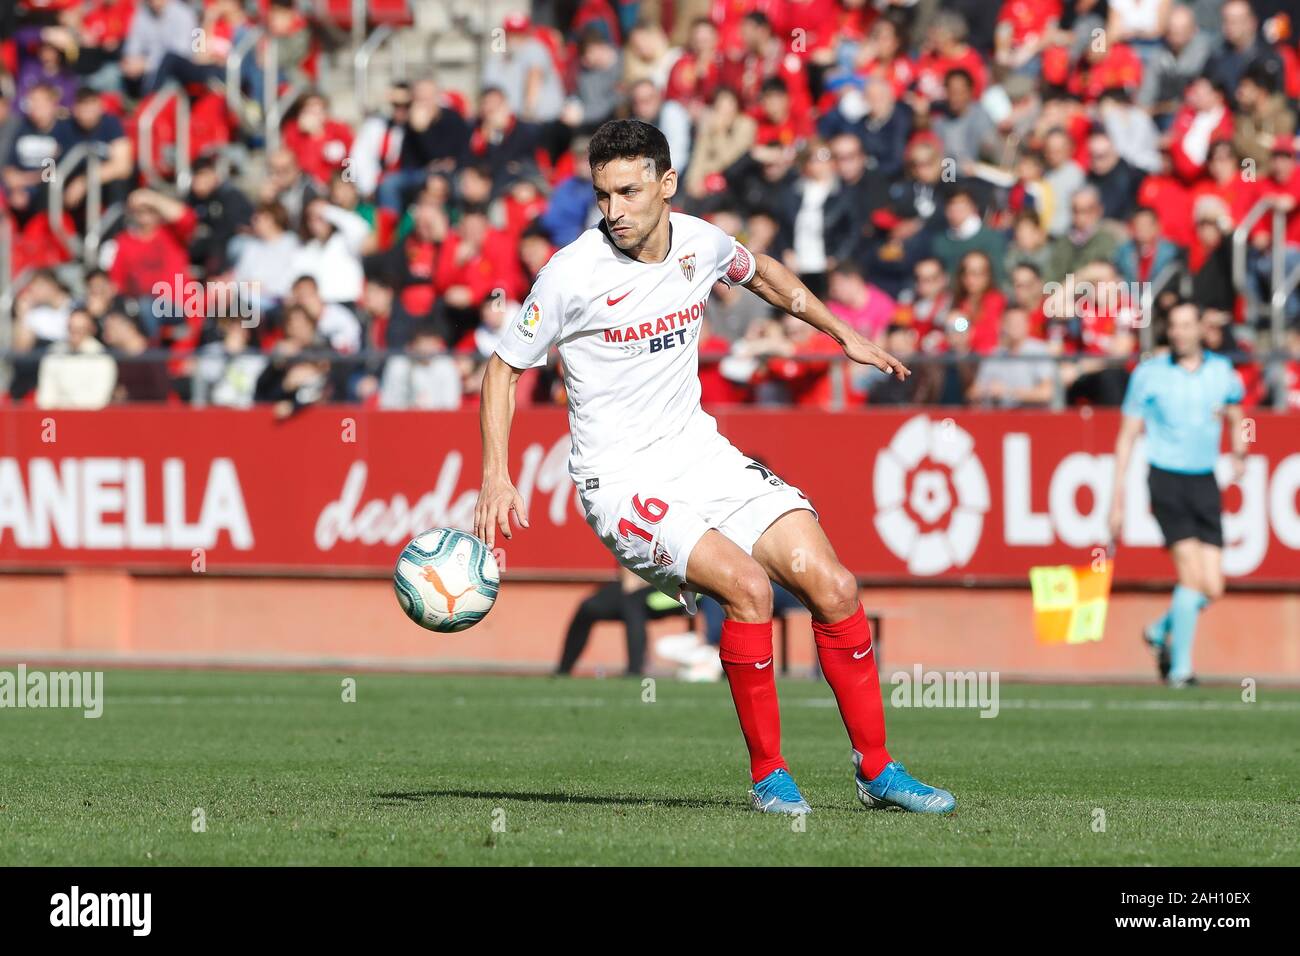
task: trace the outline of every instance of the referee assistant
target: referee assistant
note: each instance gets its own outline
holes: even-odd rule
[[[1134,443],[1145,427],[1151,510],[1160,527],[1176,570],[1177,581],[1167,613],[1144,629],[1144,639],[1157,655],[1161,677],[1173,688],[1193,685],[1192,650],[1199,612],[1223,594],[1221,499],[1214,468],[1219,457],[1223,419],[1229,421],[1233,463],[1232,480],[1238,482],[1244,473],[1245,443],[1241,426],[1243,386],[1228,358],[1203,351],[1201,318],[1197,305],[1185,302],[1171,310],[1168,325],[1169,353],[1142,361],[1131,378],[1122,408],[1123,418],[1116,446],[1110,529],[1112,540],[1118,542],[1124,523],[1124,480]]]

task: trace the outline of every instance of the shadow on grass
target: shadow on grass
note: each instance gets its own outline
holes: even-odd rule
[[[434,800],[451,798],[550,804],[571,804],[601,806],[660,807],[693,809],[716,808],[731,810],[748,809],[747,801],[740,794],[734,799],[688,798],[658,798],[645,796],[586,794],[574,794],[547,792],[442,789],[438,790],[394,791],[374,793],[375,807],[392,807],[419,804]],[[836,807],[818,808],[818,812],[835,811]]]

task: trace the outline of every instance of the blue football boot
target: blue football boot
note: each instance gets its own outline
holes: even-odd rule
[[[811,807],[803,797],[790,773],[784,769],[778,769],[773,771],[753,786],[750,792],[751,803],[754,810],[767,813],[778,813],[796,816],[811,813]]]
[[[891,761],[876,777],[869,780],[862,776],[860,771],[855,772],[856,793],[865,807],[875,809],[898,807],[912,812],[945,814],[953,811],[956,806],[955,798],[947,791],[929,786],[912,777],[899,761]],[[859,767],[860,759],[855,751],[854,756],[855,771]]]

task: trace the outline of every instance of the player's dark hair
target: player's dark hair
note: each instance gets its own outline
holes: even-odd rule
[[[616,159],[632,159],[649,158],[653,161],[656,177],[661,176],[672,167],[668,143],[663,133],[654,126],[636,119],[609,120],[601,125],[592,136],[588,146],[589,161],[592,169],[597,169]]]

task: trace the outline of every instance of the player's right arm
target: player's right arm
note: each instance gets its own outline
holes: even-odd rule
[[[1130,380],[1122,408],[1122,420],[1115,447],[1111,505],[1109,517],[1109,529],[1112,542],[1117,543],[1123,527],[1125,478],[1133,448],[1144,427],[1143,408],[1146,398],[1146,371],[1140,365]]]
[[[508,364],[497,354],[489,358],[482,383],[480,419],[483,451],[483,470],[482,485],[475,510],[474,534],[493,549],[497,528],[508,539],[512,537],[510,514],[514,513],[521,526],[529,527],[525,503],[510,479],[508,467],[509,431],[515,408],[515,393],[518,380],[523,371]]]
[[[511,480],[509,472],[509,432],[514,413],[516,387],[523,370],[546,365],[549,349],[560,337],[566,306],[563,283],[549,263],[539,273],[533,288],[513,322],[503,332],[500,340],[486,367],[480,393],[483,458],[482,486],[475,510],[474,532],[490,549],[494,547],[497,528],[507,540],[512,537],[510,517],[512,511],[522,527],[529,527],[525,504]]]

